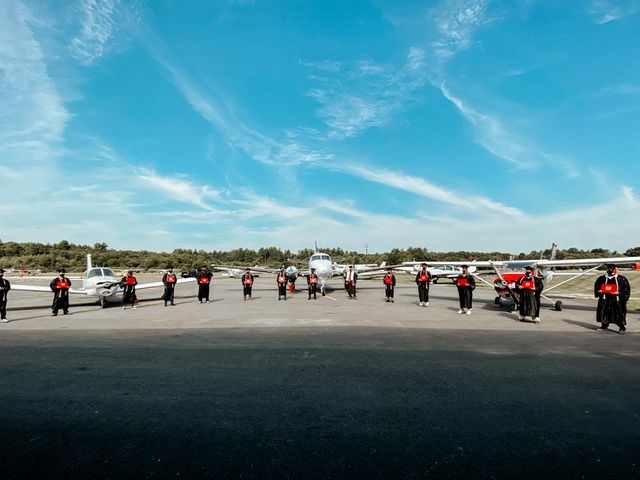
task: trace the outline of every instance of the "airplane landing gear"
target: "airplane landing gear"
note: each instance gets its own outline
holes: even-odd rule
[[[321,295],[324,296],[326,295],[325,287],[323,284],[321,287]]]
[[[501,303],[501,298],[500,296],[496,296],[494,300],[494,304],[497,305],[501,305],[502,301]]]
[[[563,309],[563,305],[562,301],[559,301],[559,300],[555,302],[554,307],[556,311],[562,311]]]
[[[106,296],[102,296],[101,298],[100,296],[100,304],[103,309],[108,307],[108,301]]]

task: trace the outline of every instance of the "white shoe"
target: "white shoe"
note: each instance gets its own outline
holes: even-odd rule
[[[539,317],[535,317],[533,320],[534,323],[540,323],[540,319]]]
[[[126,306],[124,306],[123,305],[122,310],[125,310],[126,308]]]
[[[0,319],[1,323],[8,323],[8,320],[6,319],[2,319],[1,321]]]
[[[465,315],[471,315],[472,314],[471,310],[467,310],[465,313],[467,314]]]
[[[132,306],[133,309],[137,309],[137,306],[133,305],[135,306]]]
[[[459,314],[463,314],[464,313],[462,309],[459,309],[457,313]]]
[[[427,308],[429,306],[429,302],[426,302],[425,305]]]
[[[523,316],[519,316],[519,320],[522,321],[526,320],[525,319],[525,317]]]
[[[210,300],[206,300],[205,304],[206,302],[208,305],[209,301]]]

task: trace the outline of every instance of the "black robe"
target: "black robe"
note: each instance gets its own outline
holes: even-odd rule
[[[123,289],[123,301],[122,299],[123,306],[129,304],[133,306],[136,300],[135,287],[138,283],[136,277],[123,276],[120,282],[120,285]],[[133,278],[133,283],[127,283],[127,279]]]
[[[208,272],[202,272],[197,275],[197,280],[199,285],[198,294],[198,300],[201,301],[206,300],[204,301],[209,301],[210,285],[213,274],[207,271]]]
[[[418,286],[419,299],[420,303],[429,302],[429,298],[430,276],[427,269],[426,274],[427,278],[426,281],[421,281],[420,277],[424,274],[421,269],[416,276],[415,281]]]
[[[349,282],[347,280],[349,273],[349,272],[346,273],[344,277],[345,281],[345,288],[350,297],[355,297],[356,295],[357,279],[358,276],[354,269],[353,274],[353,280]]]
[[[0,319],[6,319],[7,295],[11,287],[10,282],[3,278],[0,281]]]
[[[241,278],[241,280],[243,287],[243,293],[245,297],[247,296],[251,297],[252,293],[252,286],[254,282],[254,275],[250,273],[249,274],[245,273]]]
[[[167,272],[162,276],[162,281],[164,285],[164,290],[163,294],[162,299],[165,303],[170,301],[173,305],[174,299],[175,287],[177,280],[176,274],[171,273]],[[168,281],[169,275],[173,275],[172,276],[173,281]]]
[[[278,287],[278,297],[284,297],[286,300],[287,281],[288,281],[286,272],[279,272],[276,276],[276,283]],[[282,283],[281,279],[283,278],[285,279]]]
[[[388,299],[394,297],[394,290],[396,283],[396,279],[395,275],[391,274],[386,274],[383,278],[383,283],[385,286],[385,294]]]
[[[533,318],[540,317],[540,297],[544,287],[542,280],[538,277],[534,276],[524,276],[516,282],[516,291],[519,295],[519,310],[520,316],[529,316]],[[534,281],[534,289],[523,288],[523,282]]]
[[[473,291],[476,287],[475,278],[471,275],[459,274],[456,280],[456,283],[459,297],[460,307],[462,309],[472,309]],[[466,278],[466,286],[464,281]]]
[[[626,277],[618,275],[614,276],[602,275],[596,281],[594,285],[594,293],[598,300],[596,316],[598,322],[602,324],[602,327],[607,327],[611,322],[622,328],[626,325],[626,321],[627,303],[630,297],[631,292],[630,285]],[[603,293],[603,289],[606,289],[605,285],[612,285],[618,293],[618,295],[610,293]]]
[[[54,294],[52,309],[53,313],[57,314],[58,310],[61,309],[66,313],[68,312],[69,304],[69,289],[71,286],[71,281],[66,277],[56,277],[50,282],[50,287]],[[67,285],[66,288],[59,288],[58,282],[66,282]]]
[[[312,295],[313,295],[315,299],[317,295],[317,290],[318,278],[317,274],[313,273],[310,273],[307,277],[308,292],[308,296],[310,299]],[[312,281],[313,278],[313,283]]]

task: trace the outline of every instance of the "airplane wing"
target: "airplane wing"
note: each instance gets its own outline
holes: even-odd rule
[[[136,290],[151,288],[165,287],[162,281],[157,281],[159,282],[153,282],[143,283],[136,285]],[[178,284],[187,283],[192,283],[196,282],[196,279],[192,277],[188,278],[180,279],[177,279],[176,283]]]
[[[24,285],[16,284],[11,284],[11,289],[19,291],[39,292],[46,293],[53,293],[49,286]],[[75,294],[87,294],[87,292],[81,289],[77,289],[71,288],[68,293]]]
[[[640,263],[640,257],[611,257],[607,258],[572,259],[554,260],[538,260],[534,262],[535,266],[544,268],[559,267],[582,266],[600,265],[609,264],[633,264]]]
[[[413,261],[411,262],[403,262],[399,266],[421,265],[422,263],[426,263],[429,267],[434,266],[455,266],[460,267],[464,265],[488,268],[492,268],[492,265],[499,266],[503,265],[506,262],[502,261],[498,261],[494,262],[488,261]]]
[[[220,271],[236,270],[240,270],[244,272],[248,267],[252,272],[267,273],[271,273],[275,274],[275,273],[279,272],[279,269],[266,267],[242,266],[232,265],[212,265],[212,269]]]

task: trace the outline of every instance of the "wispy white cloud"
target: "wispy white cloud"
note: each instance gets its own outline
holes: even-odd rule
[[[338,61],[331,60],[315,61],[307,61],[299,60],[299,64],[306,67],[310,67],[319,70],[329,72],[338,72],[342,66],[342,62]]]
[[[34,34],[31,25],[37,22],[37,16],[20,2],[0,2],[0,123],[3,127],[0,131],[0,156],[5,164],[21,168],[38,163],[53,166],[52,162],[59,154],[66,126],[71,117],[65,106],[54,81],[49,74],[41,46]]]
[[[220,200],[222,191],[212,189],[207,186],[198,186],[188,180],[175,176],[162,176],[150,170],[142,171],[137,177],[143,185],[158,191],[173,199],[190,204],[208,210],[214,210],[206,201],[207,199]]]
[[[504,160],[519,168],[535,169],[544,164],[560,171],[567,177],[579,177],[579,170],[572,159],[562,155],[543,151],[528,139],[512,132],[505,121],[500,119],[497,115],[481,112],[453,94],[444,83],[438,86],[445,98],[451,102],[462,115],[474,128],[476,142],[495,156]]]
[[[496,202],[488,198],[444,188],[434,184],[423,178],[405,174],[396,170],[383,169],[353,164],[343,164],[339,167],[340,171],[371,181],[438,201],[438,202],[473,211],[487,211],[512,216],[521,216],[522,212],[519,209]]]
[[[430,11],[430,16],[439,34],[439,38],[434,41],[432,45],[436,57],[445,60],[451,57],[457,53],[470,47],[473,36],[478,28],[486,21],[486,11],[490,0],[444,0],[441,4]]]
[[[640,2],[636,0],[592,0],[588,10],[589,15],[593,18],[595,23],[600,24],[604,24],[619,20],[637,13],[640,11]]]
[[[323,78],[321,86],[309,90],[307,94],[318,101],[320,105],[317,114],[325,123],[329,130],[327,135],[328,139],[342,139],[355,136],[367,129],[384,126],[414,98],[416,91],[426,83],[426,73],[425,53],[421,48],[411,47],[407,53],[404,65],[398,69],[396,66],[383,65],[370,61],[361,61],[352,69],[339,77],[331,79]]]

